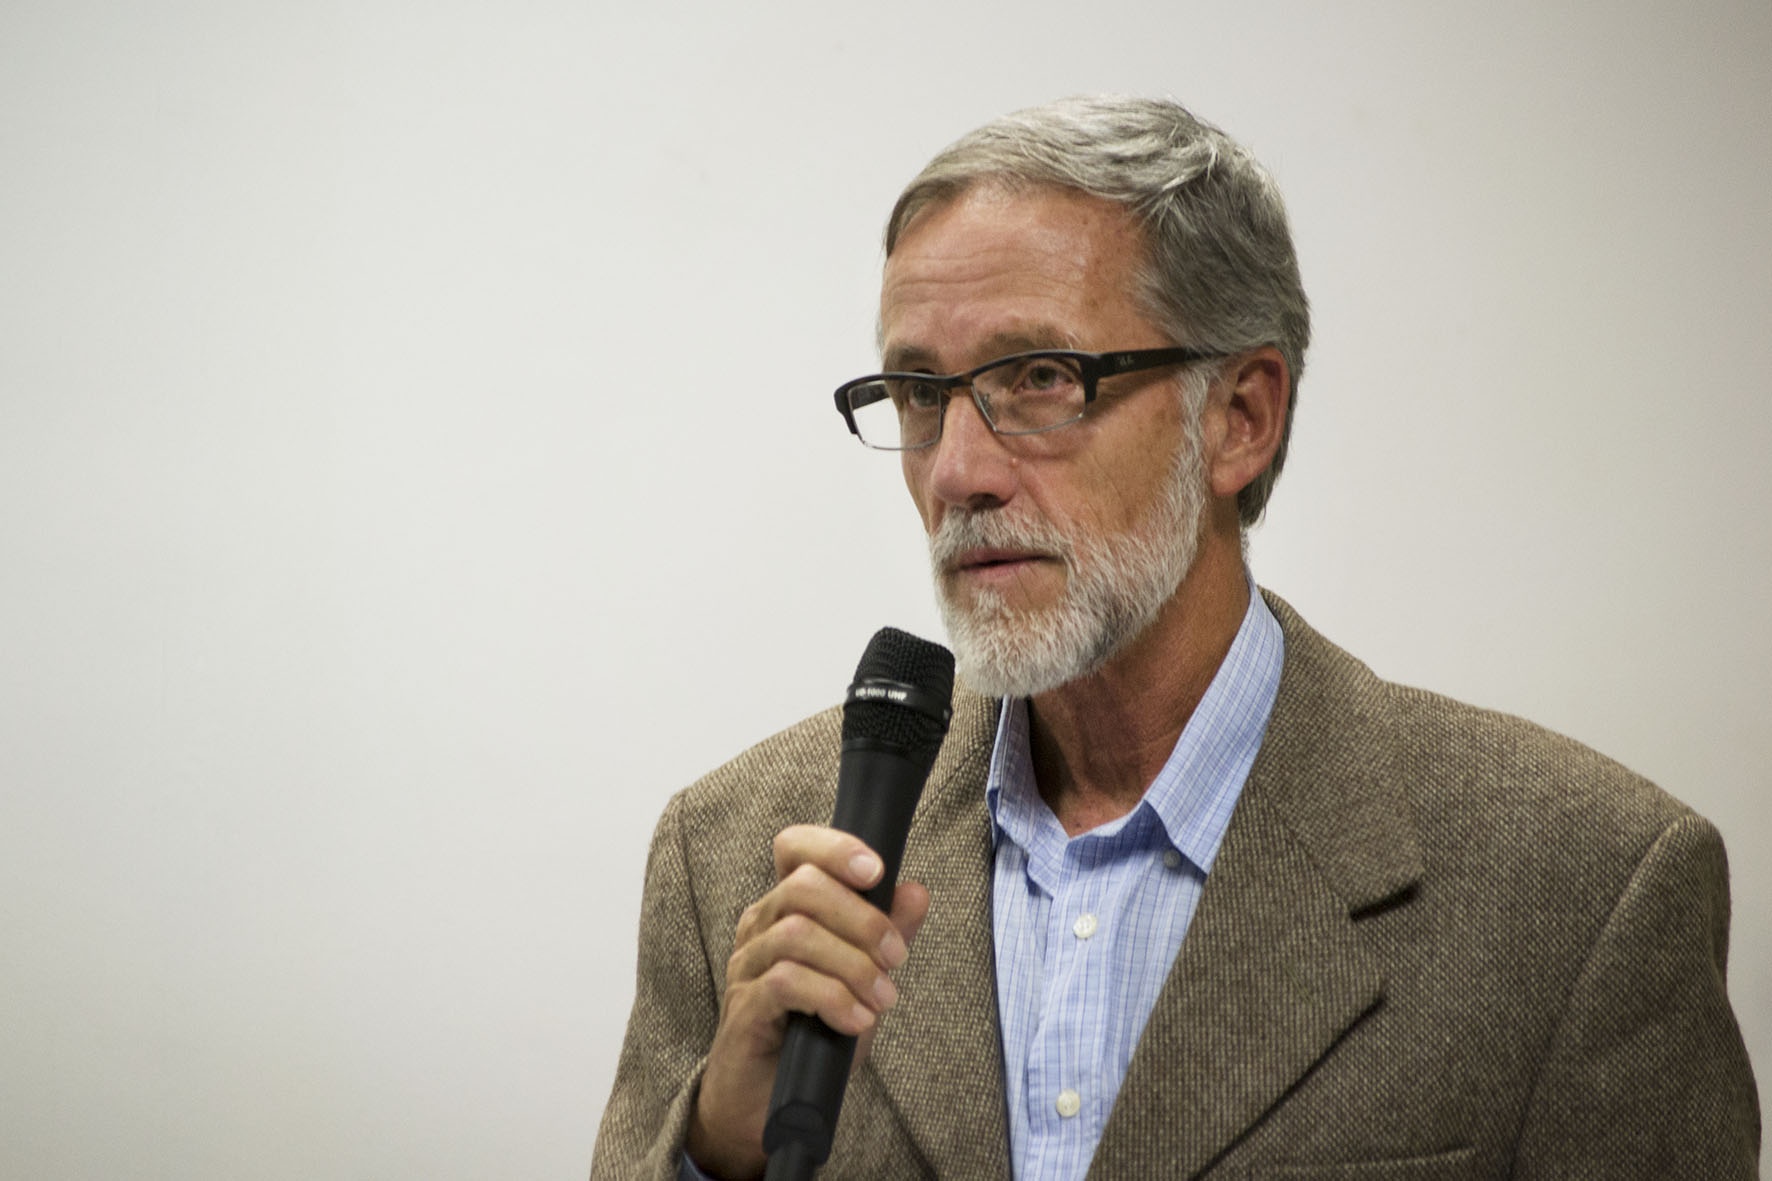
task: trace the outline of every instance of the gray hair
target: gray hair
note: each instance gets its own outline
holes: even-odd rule
[[[1290,375],[1284,431],[1271,465],[1238,494],[1239,517],[1246,528],[1260,519],[1285,460],[1309,334],[1309,310],[1281,196],[1272,177],[1247,149],[1171,100],[1103,96],[1071,98],[1007,115],[965,136],[938,154],[902,192],[888,221],[884,246],[889,257],[907,226],[923,210],[952,200],[977,183],[1060,186],[1119,203],[1132,211],[1145,226],[1149,256],[1138,277],[1140,304],[1180,344],[1226,354],[1271,345],[1283,355]]]

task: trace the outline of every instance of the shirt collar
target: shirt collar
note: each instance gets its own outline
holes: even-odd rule
[[[1262,740],[1278,689],[1284,650],[1282,630],[1260,594],[1251,589],[1249,605],[1229,651],[1138,808],[1106,828],[1116,831],[1145,812],[1155,817],[1171,845],[1204,873],[1211,868],[1247,774]],[[1032,769],[1026,699],[1008,699],[1001,710],[986,789],[994,843],[1008,839],[1031,853],[1037,848],[1036,831],[1054,820],[1037,790]]]

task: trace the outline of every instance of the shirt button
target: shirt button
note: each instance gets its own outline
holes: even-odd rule
[[[1076,1116],[1080,1109],[1080,1095],[1076,1090],[1067,1088],[1063,1090],[1058,1094],[1055,1105],[1058,1114],[1064,1118],[1071,1118]]]
[[[1088,939],[1095,933],[1098,927],[1098,921],[1094,915],[1089,913],[1084,913],[1078,917],[1073,925],[1073,932],[1078,939]],[[1066,1094],[1072,1094],[1068,1090]]]
[[[1182,860],[1181,854],[1172,848],[1164,852],[1162,857],[1163,863],[1166,867],[1172,870],[1179,868]]]

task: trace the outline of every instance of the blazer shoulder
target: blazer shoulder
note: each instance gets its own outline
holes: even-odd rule
[[[716,825],[722,834],[753,824],[772,834],[793,823],[828,823],[834,805],[842,742],[842,707],[834,706],[808,717],[752,746],[674,795],[668,807],[692,835],[704,825]],[[949,796],[970,794],[981,789],[997,721],[997,702],[968,692],[955,693],[952,721],[931,773],[920,810],[952,806]]]
[[[1694,815],[1691,809],[1644,776],[1579,741],[1521,717],[1464,703],[1431,691],[1385,682],[1399,770],[1416,783],[1425,803],[1447,813],[1469,812],[1500,831],[1521,831],[1528,822],[1545,840],[1567,834],[1588,843],[1609,833],[1640,854],[1668,827]]]
[[[714,820],[724,830],[751,822],[773,825],[771,833],[789,824],[816,821],[821,814],[828,819],[830,801],[834,800],[841,736],[841,707],[831,707],[800,721],[750,747],[677,793],[670,805],[691,830],[702,820]]]
[[[1694,815],[1689,808],[1642,775],[1582,743],[1526,719],[1378,677],[1370,668],[1314,631],[1284,602],[1269,596],[1286,637],[1286,666],[1275,717],[1310,731],[1312,753],[1337,752],[1337,762],[1383,782],[1407,802],[1425,836],[1471,847],[1471,841],[1495,852],[1514,842],[1594,848],[1596,841],[1634,862],[1667,827]]]

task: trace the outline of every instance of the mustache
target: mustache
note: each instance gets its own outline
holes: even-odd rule
[[[931,561],[937,575],[951,569],[967,551],[983,548],[996,548],[1023,551],[1059,558],[1069,565],[1074,557],[1075,546],[1071,538],[1054,524],[1043,519],[1010,517],[1001,509],[982,510],[955,508],[947,512],[937,530],[928,537]]]

